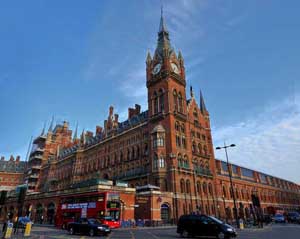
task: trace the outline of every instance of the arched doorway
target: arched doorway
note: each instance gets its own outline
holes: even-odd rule
[[[35,222],[42,224],[44,219],[43,216],[43,208],[42,204],[37,204],[36,209]]]
[[[52,202],[48,204],[47,209],[47,220],[49,224],[53,224],[54,223],[55,209],[55,204]]]
[[[164,202],[161,206],[161,219],[163,223],[169,223],[170,221],[170,208],[169,204],[165,203]]]

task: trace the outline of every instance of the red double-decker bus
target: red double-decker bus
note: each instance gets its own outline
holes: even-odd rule
[[[120,227],[121,209],[120,198],[119,193],[113,192],[94,192],[96,193],[83,194],[69,195],[71,196],[61,197],[59,206],[58,206],[55,223],[57,227],[60,227],[64,229],[67,228],[67,224],[76,220],[80,218],[95,218],[100,219],[102,223],[107,225],[112,228],[116,228]]]

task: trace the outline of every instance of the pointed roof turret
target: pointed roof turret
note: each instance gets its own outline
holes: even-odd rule
[[[202,114],[207,113],[207,110],[205,105],[204,98],[202,94],[202,92],[200,89],[200,109],[202,113]]]
[[[149,50],[148,49],[147,54],[146,62],[147,64],[151,63],[152,59],[151,55]]]
[[[48,132],[52,132],[53,131],[54,117],[53,115],[52,118],[48,131]]]
[[[73,140],[74,142],[77,138],[78,126],[78,121],[76,124],[75,132],[74,133]]]
[[[80,140],[82,145],[84,145],[86,143],[85,130],[83,129]]]
[[[194,98],[194,94],[192,86],[190,86],[190,94],[191,98]]]
[[[182,50],[179,50],[178,55],[178,59],[183,66],[184,61],[181,51]]]
[[[41,134],[42,137],[45,133],[46,123],[45,121],[44,124]]]
[[[157,54],[161,57],[163,57],[165,52],[170,54],[171,52],[175,52],[174,51],[170,43],[169,34],[169,33],[167,30],[166,24],[165,24],[163,12],[163,8],[161,8],[161,15],[159,29],[158,36],[158,40],[157,47],[155,52],[155,56]]]

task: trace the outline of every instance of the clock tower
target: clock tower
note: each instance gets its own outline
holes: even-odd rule
[[[177,155],[175,127],[175,122],[180,121],[184,132],[186,127],[187,110],[185,73],[184,60],[180,51],[177,54],[171,44],[168,31],[164,20],[163,11],[161,11],[161,15],[156,49],[152,57],[149,51],[147,54],[146,63],[146,69],[148,96],[148,102],[149,130],[151,141],[150,159],[152,171],[150,182],[160,187],[164,191],[174,191],[175,187],[172,182],[174,182],[172,169],[176,166],[175,158],[171,155]]]

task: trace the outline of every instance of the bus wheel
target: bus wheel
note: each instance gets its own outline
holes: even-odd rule
[[[93,237],[95,233],[93,229],[90,229],[89,234],[92,238]]]
[[[74,230],[72,226],[69,231],[71,235],[74,235]]]

